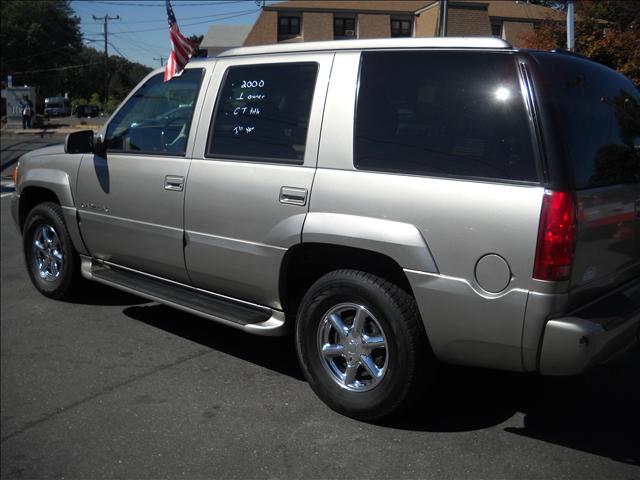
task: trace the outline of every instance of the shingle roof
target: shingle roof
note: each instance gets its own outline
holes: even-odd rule
[[[253,25],[233,25],[217,24],[210,26],[200,45],[201,48],[230,47],[237,47],[242,45]]]
[[[437,0],[415,0],[411,1],[393,0],[292,0],[278,3],[265,7],[265,10],[327,11],[376,12],[383,12],[413,14],[437,2]],[[490,17],[507,18],[527,20],[543,20],[547,19],[564,20],[564,13],[547,7],[528,3],[524,0],[449,0],[449,5],[464,3],[480,3],[488,5],[488,12]]]
[[[433,3],[434,0],[395,1],[383,0],[346,0],[342,1],[334,0],[293,0],[282,2],[265,7],[265,10],[287,10],[310,11],[341,11],[364,12],[384,12],[413,13]]]
[[[563,20],[566,18],[564,13],[544,6],[531,4],[523,0],[517,1],[507,1],[495,0],[491,1],[481,0],[465,0],[453,1],[449,3],[461,3],[465,2],[474,3],[483,3],[488,4],[488,12],[490,17],[522,19],[539,20],[551,19],[556,20]]]

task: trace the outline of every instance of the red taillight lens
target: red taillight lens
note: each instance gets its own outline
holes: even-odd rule
[[[15,166],[12,173],[12,180],[15,187],[16,184],[18,179],[19,169],[19,163],[15,165]]]
[[[533,278],[541,280],[556,281],[569,279],[572,263],[575,241],[575,202],[573,194],[565,192],[546,191],[543,198],[534,269]]]

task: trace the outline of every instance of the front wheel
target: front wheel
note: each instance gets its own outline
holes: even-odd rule
[[[28,271],[33,284],[45,296],[56,299],[62,299],[71,296],[74,289],[80,281],[79,268],[79,258],[74,248],[59,205],[52,202],[48,202],[37,205],[30,211],[25,222],[23,232],[23,248]]]
[[[362,420],[373,421],[399,413],[409,407],[425,389],[432,376],[436,363],[428,343],[414,299],[399,287],[371,274],[352,270],[338,270],[323,276],[309,289],[301,304],[296,325],[296,343],[298,355],[306,378],[313,390],[328,406],[342,414]]]

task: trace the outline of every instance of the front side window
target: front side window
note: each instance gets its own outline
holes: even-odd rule
[[[194,106],[202,78],[203,69],[187,69],[178,77],[164,83],[162,74],[155,75],[139,88],[108,124],[106,136],[106,145],[109,152],[184,155],[191,124]]]
[[[362,58],[355,130],[355,164],[358,169],[433,176],[524,181],[538,181],[529,122],[522,95],[513,56],[506,54],[456,52],[367,52]]]
[[[411,20],[393,19],[391,21],[391,37],[410,37],[412,33],[411,30]]]
[[[280,16],[278,20],[278,34],[280,37],[295,36],[300,35],[300,16]]]
[[[272,64],[232,67],[228,69],[220,89],[208,140],[207,153],[209,157],[268,162],[303,164],[308,125],[318,69],[318,63],[312,62],[287,64]]]

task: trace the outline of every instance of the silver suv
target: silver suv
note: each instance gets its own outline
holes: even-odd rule
[[[11,211],[23,236],[27,269],[36,288],[51,298],[67,297],[83,277],[258,335],[279,335],[293,330],[301,366],[311,387],[331,408],[358,419],[377,420],[406,408],[427,388],[438,361],[557,376],[576,374],[635,345],[640,322],[640,99],[636,86],[617,72],[572,54],[516,50],[500,39],[418,38],[277,45],[230,50],[216,58],[192,61],[182,75],[164,84],[161,71],[153,72],[130,94],[96,137],[91,131],[69,134],[65,144],[28,153],[20,159]]]

